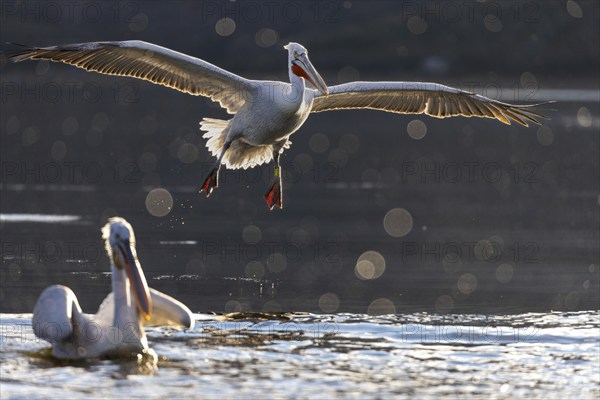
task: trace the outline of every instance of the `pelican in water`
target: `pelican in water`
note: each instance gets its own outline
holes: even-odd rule
[[[226,120],[204,118],[200,123],[209,151],[218,159],[199,190],[210,194],[218,185],[221,164],[231,169],[248,168],[267,163],[274,163],[273,182],[265,196],[269,208],[282,207],[281,177],[279,160],[282,151],[290,146],[290,136],[299,129],[311,113],[332,110],[365,108],[405,114],[424,114],[439,118],[456,116],[493,118],[509,125],[511,120],[527,127],[529,123],[540,124],[538,118],[547,118],[532,109],[539,104],[519,105],[508,104],[465,91],[435,83],[407,82],[354,82],[328,87],[309,60],[306,48],[297,43],[287,43],[289,83],[246,79],[199,59],[162,47],[141,41],[121,41],[117,42],[94,42],[37,48],[27,47],[11,56],[14,61],[33,59],[57,61],[104,74],[134,77],[172,88],[193,95],[206,96],[219,103],[233,118]]]
[[[191,328],[194,320],[191,311],[184,305],[170,296],[148,287],[146,280],[135,251],[135,239],[132,227],[126,220],[115,216],[101,229],[111,263],[112,279],[112,292],[103,300],[96,315],[84,314],[73,291],[67,287],[60,285],[54,285],[45,289],[40,296],[34,308],[32,324],[35,335],[51,343],[53,357],[64,359],[75,359],[123,356],[150,352],[144,328],[145,325],[159,325]]]

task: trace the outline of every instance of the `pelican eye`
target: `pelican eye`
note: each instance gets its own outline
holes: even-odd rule
[[[294,50],[294,57],[298,57],[299,55],[298,51]]]

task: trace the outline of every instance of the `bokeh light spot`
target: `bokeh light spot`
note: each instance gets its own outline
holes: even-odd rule
[[[592,115],[588,108],[586,107],[580,107],[577,112],[577,121],[580,126],[585,127],[591,127],[592,123]]]
[[[500,256],[502,252],[502,248],[501,244],[485,239],[477,242],[477,243],[474,247],[474,253],[477,259],[483,261],[492,261],[497,260]]]
[[[279,35],[275,30],[268,28],[264,28],[257,31],[255,37],[255,41],[258,46],[263,47],[270,47],[276,44],[279,39]]]
[[[476,276],[470,273],[466,273],[461,275],[457,283],[458,288],[461,293],[466,295],[470,294],[476,290],[477,286],[477,280]]]
[[[427,127],[425,123],[423,121],[419,120],[412,120],[412,121],[408,123],[407,128],[408,135],[412,138],[416,140],[419,140],[426,136],[427,131]]]
[[[436,299],[435,306],[436,311],[437,311],[441,313],[447,313],[451,312],[454,307],[454,302],[453,298],[447,295],[442,295]]]
[[[149,24],[149,18],[147,14],[143,13],[138,13],[132,17],[130,22],[129,25],[129,29],[134,32],[138,32],[136,33],[142,32],[147,29],[147,28]]]
[[[583,16],[583,11],[577,2],[573,0],[568,0],[566,4],[567,11],[572,17],[577,18],[582,18]]]
[[[411,230],[413,226],[413,220],[411,215],[408,211],[403,208],[395,208],[388,211],[385,216],[383,223],[385,231],[391,236],[396,237],[402,237],[408,234]]]
[[[427,22],[423,19],[417,16],[413,16],[408,19],[407,24],[408,29],[411,33],[416,35],[420,35],[426,32],[428,26]]]
[[[269,300],[263,305],[262,310],[264,312],[279,312],[283,311],[281,306],[277,301],[273,300]]]
[[[367,168],[367,169],[363,171],[361,175],[361,179],[363,182],[370,183],[375,183],[379,182],[381,178],[380,175],[379,171],[373,168]]]
[[[8,267],[8,275],[10,276],[11,280],[20,280],[21,276],[21,268],[19,264],[15,263],[11,263]]]
[[[520,82],[521,86],[529,88],[536,87],[537,87],[538,83],[536,78],[534,74],[528,71],[525,72],[520,75]]]
[[[216,22],[215,26],[215,30],[217,34],[224,37],[229,36],[234,33],[234,32],[236,28],[236,24],[234,20],[230,18],[226,17],[221,19],[220,19]]]
[[[58,161],[62,160],[66,155],[67,151],[67,147],[65,143],[65,142],[58,140],[60,141],[55,141],[52,146],[50,152],[53,159],[53,160]]]
[[[503,29],[503,25],[500,19],[496,15],[492,14],[487,14],[484,18],[484,25],[487,30],[495,33],[499,32]]]
[[[336,166],[340,167],[344,167],[347,164],[348,160],[348,155],[344,150],[337,148],[335,149],[334,149],[330,152],[328,157],[328,161]]]
[[[355,268],[355,273],[358,278],[363,280],[376,279],[380,277],[384,273],[386,266],[385,258],[379,252],[375,251],[365,251],[358,259]]]
[[[584,290],[588,290],[590,287],[590,280],[585,280],[582,284],[582,286]]]
[[[321,310],[326,313],[333,313],[337,311],[339,307],[340,302],[337,295],[333,293],[325,293],[320,296],[318,303]]]
[[[241,312],[242,310],[242,306],[240,302],[235,300],[230,300],[225,303],[224,310],[227,313],[237,312]]]
[[[360,142],[358,136],[354,134],[344,134],[340,139],[338,144],[340,149],[341,149],[348,154],[354,153],[358,151],[360,147]]]
[[[173,199],[169,191],[163,188],[157,188],[150,191],[147,196],[145,202],[147,211],[152,215],[156,217],[162,217],[167,215],[171,212],[173,205]]]
[[[370,315],[375,315],[396,314],[396,309],[395,304],[390,300],[386,298],[378,298],[371,302],[366,312]]]
[[[185,143],[178,147],[177,154],[177,158],[183,163],[188,164],[192,163],[198,159],[198,148],[194,144],[190,143]]]
[[[458,272],[462,267],[462,260],[459,254],[453,253],[447,253],[442,261],[442,265],[447,274],[452,274]]]
[[[504,263],[506,264],[502,264],[497,267],[495,275],[497,280],[502,283],[507,283],[511,281],[513,276],[513,267],[509,264]]]
[[[367,260],[360,260],[362,261],[358,261],[355,268],[357,276],[362,279],[371,279],[374,277],[375,273],[375,267],[372,262],[371,262]]]
[[[41,60],[37,63],[35,71],[36,75],[41,76],[45,75],[48,71],[49,70],[50,62],[47,60]]]
[[[552,144],[554,140],[554,136],[552,130],[547,126],[542,126],[538,128],[536,136],[538,141],[541,145],[548,146]]]
[[[244,228],[242,233],[242,237],[245,243],[250,244],[256,244],[260,241],[262,237],[262,233],[259,227],[258,227],[254,225],[249,225]]]
[[[186,265],[186,269],[185,270],[186,274],[200,277],[205,276],[207,272],[207,268],[205,264],[202,260],[200,255],[200,258],[194,258],[190,259]]]
[[[567,294],[567,295],[564,300],[565,307],[569,310],[573,310],[576,309],[579,303],[580,297],[578,292],[576,291],[572,291]]]
[[[39,139],[41,135],[38,127],[36,126],[30,126],[25,128],[22,134],[22,142],[23,146],[27,147],[32,145],[36,143]]]
[[[287,266],[287,258],[282,253],[275,252],[270,255],[267,260],[267,267],[269,271],[277,273],[284,271]]]
[[[310,154],[304,153],[299,153],[294,159],[294,163],[297,168],[304,173],[307,173],[313,166],[313,162],[314,164],[313,158]]]
[[[265,268],[261,262],[257,261],[251,261],[246,264],[244,271],[246,277],[249,278],[258,280],[262,279],[265,273]]]

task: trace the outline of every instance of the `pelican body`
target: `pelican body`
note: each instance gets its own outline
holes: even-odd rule
[[[40,296],[34,308],[32,324],[35,335],[51,343],[53,356],[62,359],[81,359],[88,358],[129,356],[133,354],[147,353],[149,349],[144,327],[146,325],[164,325],[191,328],[193,321],[193,315],[187,307],[175,299],[148,286],[136,254],[134,233],[129,223],[121,218],[115,217],[110,219],[107,225],[102,230],[111,263],[112,279],[112,291],[101,304],[97,313],[93,315],[83,313],[76,296],[72,290],[62,285],[54,285],[45,289]]]
[[[454,116],[493,118],[507,124],[512,120],[525,126],[529,123],[540,124],[537,118],[547,118],[531,109],[540,104],[516,105],[500,102],[472,93],[434,83],[408,82],[354,82],[328,87],[310,61],[305,47],[293,42],[283,47],[288,50],[289,83],[273,81],[249,80],[222,69],[205,61],[152,44],[140,41],[96,42],[37,48],[27,48],[11,56],[12,60],[42,59],[67,63],[87,70],[106,74],[135,77],[191,94],[206,96],[217,102],[234,116],[229,120],[205,118],[200,123],[209,150],[218,160],[200,188],[209,196],[217,185],[221,164],[231,169],[247,168],[272,162],[274,166],[273,183],[265,196],[269,208],[282,207],[281,178],[279,160],[281,152],[290,146],[290,136],[299,129],[311,113],[331,110],[365,108],[405,114],[424,114],[439,118]]]

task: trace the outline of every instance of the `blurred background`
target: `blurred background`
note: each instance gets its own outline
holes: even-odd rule
[[[5,41],[40,46],[102,40],[144,40],[198,57],[247,78],[288,80],[286,43],[296,41],[308,48],[312,62],[329,85],[358,80],[440,82],[509,102],[530,103],[553,100],[557,103],[541,108],[551,119],[540,126],[524,127],[468,118],[438,119],[365,110],[338,111],[314,114],[292,138],[293,146],[284,153],[284,210],[269,211],[263,198],[271,179],[271,167],[223,172],[220,186],[209,199],[197,193],[213,162],[197,125],[203,117],[228,119],[226,112],[211,101],[133,79],[97,75],[65,65],[45,62],[10,63],[1,56],[1,206],[0,229],[2,251],[0,312],[31,312],[38,295],[48,284],[63,283],[75,290],[85,312],[94,312],[111,287],[99,228],[114,214],[127,218],[136,231],[138,254],[150,286],[174,295],[196,312],[271,311],[349,312],[379,314],[415,311],[498,313],[599,309],[599,99],[599,4],[595,1],[432,1],[305,1],[273,2],[249,1],[67,1],[2,1],[0,10],[2,50],[16,49]]]

